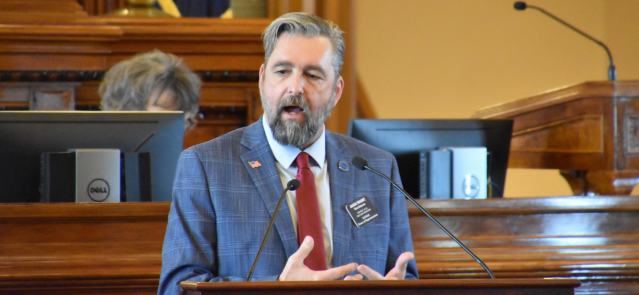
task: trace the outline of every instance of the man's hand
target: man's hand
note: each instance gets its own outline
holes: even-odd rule
[[[369,267],[365,265],[360,265],[356,268],[360,273],[370,280],[402,280],[405,278],[407,265],[410,260],[414,258],[414,254],[410,252],[404,252],[399,256],[397,260],[394,268],[390,270],[386,276],[383,276],[374,270]]]
[[[306,236],[298,251],[291,255],[287,262],[285,267],[279,278],[280,281],[290,281],[313,280],[334,280],[342,277],[356,270],[357,268],[357,263],[351,263],[346,265],[333,268],[323,271],[315,271],[310,269],[303,264],[304,259],[307,257],[313,248],[314,244],[312,237]]]

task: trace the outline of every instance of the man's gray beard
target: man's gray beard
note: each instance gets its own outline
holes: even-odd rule
[[[284,97],[278,104],[276,109],[272,109],[264,102],[263,107],[267,116],[269,125],[273,133],[274,138],[281,144],[302,148],[308,144],[311,139],[315,136],[331,113],[334,104],[335,94],[333,94],[331,100],[321,109],[316,113],[312,111],[308,102],[300,95]],[[296,105],[304,110],[305,118],[304,122],[300,125],[296,120],[290,120],[282,121],[283,108],[288,105]]]

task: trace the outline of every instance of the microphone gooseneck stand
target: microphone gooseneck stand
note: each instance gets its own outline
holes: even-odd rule
[[[300,187],[300,183],[298,179],[293,179],[289,181],[280,198],[275,209],[266,231],[263,237],[259,248],[253,263],[247,276],[246,281],[250,281],[250,279],[253,273],[267,238],[273,225],[284,197],[288,191],[294,191]]]
[[[382,177],[388,181],[397,189],[415,206],[425,215],[432,221],[454,241],[474,259],[477,263],[481,265],[491,278],[491,279],[495,279],[495,277],[491,270],[486,266],[484,262],[480,259],[448,230],[428,212],[420,205],[407,192],[391,179],[387,176],[380,172],[374,169],[369,166],[366,160],[360,157],[354,157],[352,161],[353,165],[358,168],[362,170],[367,170],[372,172]]]
[[[560,23],[581,35],[594,42],[604,48],[607,54],[609,59],[608,78],[609,81],[617,81],[617,72],[613,62],[613,59],[610,51],[606,45],[602,42],[589,35],[566,22],[552,14],[541,8],[536,6],[528,5],[524,1],[519,1],[514,3],[514,9],[522,11],[528,8],[535,9]]]

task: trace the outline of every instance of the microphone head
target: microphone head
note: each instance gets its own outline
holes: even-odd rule
[[[514,8],[517,10],[525,10],[527,8],[527,4],[526,3],[522,1],[519,1],[514,3]]]
[[[287,183],[287,187],[289,190],[290,191],[294,191],[300,187],[300,181],[296,179],[292,179]]]
[[[367,160],[361,157],[357,156],[353,158],[352,161],[353,166],[361,170],[364,170],[366,165],[367,167],[368,165],[368,164]]]

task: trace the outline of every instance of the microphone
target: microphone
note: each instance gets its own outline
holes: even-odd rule
[[[380,172],[374,169],[369,166],[367,160],[361,157],[357,156],[352,159],[352,164],[357,168],[361,170],[367,170],[372,172],[382,177],[388,181],[396,188],[401,191],[404,196],[433,222],[453,240],[472,257],[475,261],[479,263],[489,275],[491,279],[495,279],[495,277],[490,269],[486,266],[484,262],[480,259],[471,251],[460,241],[447,229],[429,213],[420,205],[402,188],[395,182],[387,176]]]
[[[535,6],[529,5],[522,1],[514,2],[514,8],[517,10],[524,10],[527,8],[535,9],[559,22],[569,28],[587,38],[593,41],[604,48],[607,54],[609,59],[608,78],[609,81],[616,81],[617,77],[617,72],[615,67],[613,61],[610,51],[607,46],[600,41],[594,38],[582,31],[576,28],[564,21],[553,15],[549,13],[543,9]]]
[[[283,192],[278,202],[266,231],[262,239],[261,244],[259,248],[251,268],[245,281],[249,281],[253,273],[262,250],[266,240],[273,225],[278,212],[285,195],[289,191],[294,191],[300,187],[300,181],[296,179],[293,179],[288,182],[286,187]]]

